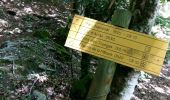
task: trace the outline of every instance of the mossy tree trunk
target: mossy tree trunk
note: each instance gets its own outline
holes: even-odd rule
[[[77,14],[91,18],[102,21],[104,21],[108,18],[104,18],[108,14],[105,14],[109,11],[106,11],[109,4],[109,0],[73,0],[73,5],[74,13],[72,14]],[[89,68],[90,70],[90,64],[91,58],[93,58],[94,57],[86,53],[82,53],[81,68],[81,74],[80,79],[74,82],[72,86],[71,92],[70,94],[72,99],[77,100],[84,100],[88,92],[89,87],[93,76],[91,72],[90,74]],[[103,6],[99,6],[101,5],[105,6],[103,10],[102,7]],[[100,9],[102,10],[99,10]]]
[[[130,3],[130,10],[133,14],[130,26],[130,29],[140,32],[142,32],[146,34],[149,34],[153,25],[154,25],[155,19],[157,14],[157,10],[159,2],[159,0],[131,0]],[[113,79],[110,95],[109,97],[108,95],[108,100],[130,100],[130,99],[133,94],[134,89],[136,84],[137,84],[138,77],[140,73],[135,71],[134,70],[134,69],[126,67],[122,65],[119,65],[119,67],[117,67],[114,78]]]
[[[111,84],[116,68],[117,64],[114,62],[102,59],[100,59],[99,62],[94,79],[93,79],[87,98],[87,100],[106,100],[107,96],[109,93]],[[116,9],[113,16],[112,20],[112,24],[118,26],[126,28],[128,28],[131,18],[131,14],[128,10],[122,9]],[[115,81],[113,80],[113,82],[117,82]]]

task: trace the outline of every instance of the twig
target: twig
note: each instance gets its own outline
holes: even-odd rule
[[[110,10],[113,5],[115,2],[115,0],[111,0],[110,4],[108,8]]]
[[[34,82],[30,88],[30,91],[28,95],[30,96],[33,88],[35,84],[38,80],[37,78],[35,81],[34,79]]]
[[[15,63],[13,59],[12,69],[12,73],[14,76],[15,72]]]

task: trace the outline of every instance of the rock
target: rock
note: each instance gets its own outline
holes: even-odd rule
[[[7,35],[14,34],[13,31],[5,30],[3,33]]]
[[[155,86],[154,89],[158,92],[164,94],[165,92],[165,90],[163,88]]]
[[[159,15],[163,17],[164,18],[169,18],[170,20],[170,9],[169,11],[170,7],[170,2],[166,2],[168,3],[164,3],[164,4],[160,6]]]
[[[169,29],[168,28],[164,28],[159,25],[154,26],[152,28],[152,32],[157,34],[155,34],[155,37],[166,40],[170,40],[170,35],[168,31]]]
[[[140,93],[143,95],[147,94],[143,91],[143,92]]]
[[[161,32],[159,33],[158,33],[155,35],[156,37],[161,39],[170,40],[170,36],[167,35]]]
[[[4,29],[0,28],[0,32],[4,31],[2,30]]]
[[[2,0],[3,2],[7,2],[7,0]]]
[[[54,87],[48,87],[46,90],[48,95],[50,95],[50,96],[54,94]]]
[[[8,22],[2,19],[0,19],[0,28],[7,27],[9,26]]]
[[[16,27],[13,31],[13,33],[21,33],[23,31],[21,29],[17,28]]]
[[[33,14],[33,11],[31,7],[25,7],[24,10],[25,13],[29,14]]]
[[[34,31],[30,29],[27,29],[26,32],[31,33]]]
[[[170,60],[168,60],[168,64],[170,67]]]

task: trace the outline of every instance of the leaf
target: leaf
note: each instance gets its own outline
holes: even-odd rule
[[[46,100],[46,95],[38,91],[39,90],[34,90],[33,92],[33,96],[37,97],[37,99],[35,100]]]
[[[165,0],[160,0],[161,3],[165,3],[167,1]]]
[[[33,36],[38,38],[42,40],[48,40],[48,39],[50,35],[50,34],[47,29],[40,29],[36,30],[34,33],[33,31]]]
[[[159,24],[164,27],[170,28],[170,20],[162,17],[157,17],[156,19],[156,23]]]
[[[3,96],[0,95],[0,100],[5,100]]]
[[[41,63],[38,67],[41,69],[49,71],[56,71],[53,69],[47,67],[49,66],[47,66],[42,63],[42,65]]]
[[[56,51],[60,54],[64,53],[67,54],[68,54],[68,51],[62,46],[61,45],[56,43],[55,46]]]

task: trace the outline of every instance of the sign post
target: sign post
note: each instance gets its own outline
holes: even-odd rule
[[[65,46],[84,52],[101,58],[105,58],[99,61],[99,65],[98,67],[90,89],[88,95],[87,99],[92,100],[105,100],[110,89],[110,85],[116,68],[116,63],[117,63],[128,66],[129,67],[144,71],[155,75],[159,75],[161,69],[168,45],[168,42],[154,38],[145,34],[141,34],[141,33],[126,29],[124,28],[128,28],[129,23],[131,18],[131,14],[129,11],[125,10],[117,10],[114,14],[112,21],[112,24],[117,25],[115,26],[95,20],[88,18],[76,15],[74,18],[66,41]],[[116,26],[121,26],[119,27]],[[123,28],[120,27],[125,27]]]

